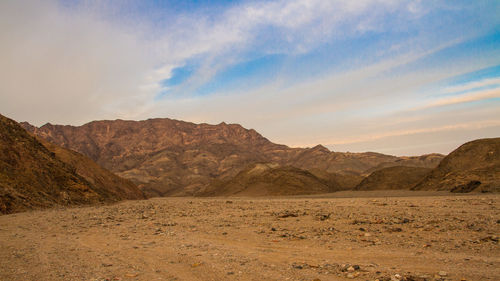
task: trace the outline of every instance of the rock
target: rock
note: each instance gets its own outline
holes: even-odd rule
[[[395,274],[393,277],[392,275],[390,280],[393,281],[398,281],[402,280],[402,276],[398,274]]]
[[[326,220],[330,218],[331,214],[322,214],[318,216],[321,221],[322,221]]]
[[[438,274],[439,276],[443,277],[447,276],[447,272],[443,271],[439,271]]]
[[[299,264],[293,264],[292,267],[296,269],[303,269],[303,266]]]
[[[287,211],[282,214],[278,215],[279,218],[297,217],[298,217],[298,214],[289,212],[290,211]]]

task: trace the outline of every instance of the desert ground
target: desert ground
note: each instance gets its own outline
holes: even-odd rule
[[[354,192],[350,191],[324,196],[273,198],[159,198],[137,201],[127,201],[111,205],[35,211],[0,216],[0,280],[351,280],[500,280],[500,248],[498,242],[500,230],[500,194],[453,195],[433,192]]]

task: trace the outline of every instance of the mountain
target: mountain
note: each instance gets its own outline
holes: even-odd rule
[[[16,122],[10,119],[0,115],[0,213],[11,213],[30,209],[43,208],[58,205],[76,205],[103,202],[111,202],[123,199],[133,199],[144,198],[143,193],[133,184],[101,168],[83,155],[60,148],[54,145],[46,146],[35,137],[31,135]]]
[[[179,195],[190,194],[209,183],[214,177],[234,176],[237,172],[234,167],[245,167],[251,163],[272,160],[269,155],[278,153],[288,147],[273,144],[253,130],[247,130],[239,125],[230,125],[223,123],[217,125],[197,124],[167,119],[151,119],[143,121],[95,121],[79,127],[54,125],[48,124],[38,128],[24,126],[35,134],[51,142],[76,151],[88,156],[99,164],[123,177],[130,179],[152,195]]]
[[[44,140],[39,140],[42,144],[55,154],[60,160],[74,168],[76,173],[90,183],[93,190],[97,190],[100,194],[108,196],[111,201],[124,200],[128,199],[132,200],[137,199],[145,199],[147,198],[143,192],[131,181],[120,177],[114,174],[108,170],[100,166],[89,158],[77,152],[60,147]]]
[[[68,126],[47,124],[39,128],[23,123],[24,128],[36,135],[48,141],[83,154],[89,157],[100,165],[119,175],[132,181],[151,196],[180,195],[192,195],[205,188],[215,179],[223,181],[230,179],[253,163],[276,163],[283,167],[288,166],[306,170],[346,176],[348,185],[352,185],[366,171],[384,163],[397,161],[403,158],[371,152],[363,153],[349,153],[333,152],[320,145],[312,148],[293,148],[273,143],[252,129],[245,129],[241,125],[221,123],[217,125],[197,124],[164,118],[139,121],[116,120],[112,121],[95,121],[79,126]]]
[[[432,154],[428,154],[420,156],[411,156],[407,157],[407,156],[400,157],[396,161],[390,162],[385,162],[365,171],[364,170],[364,174],[369,175],[373,172],[385,168],[399,166],[410,167],[433,168],[437,167],[438,165],[445,156],[441,154],[434,153]]]
[[[336,189],[341,190],[351,190],[361,182],[364,178],[363,176],[356,174],[348,174],[350,173],[342,174],[332,172],[328,172],[317,168],[314,168],[306,170],[311,173],[315,176],[327,182],[331,182],[332,184],[336,186]]]
[[[472,191],[487,192],[500,192],[500,138],[492,138],[488,139],[481,139],[469,142],[464,144],[452,152],[442,160],[438,166],[434,169],[419,183],[412,189],[417,190],[448,190],[454,192],[468,192]]]
[[[383,190],[406,189],[410,189],[423,179],[432,169],[428,168],[418,167],[395,166],[384,168],[375,171],[361,181],[353,190]]]
[[[282,167],[277,164],[265,163],[257,163],[240,172],[234,177],[225,181],[216,181],[203,190],[197,193],[198,196],[219,196],[238,195],[242,196],[293,195],[298,195],[324,193],[338,191],[340,188],[338,184],[333,182],[318,178],[308,171],[289,166]]]

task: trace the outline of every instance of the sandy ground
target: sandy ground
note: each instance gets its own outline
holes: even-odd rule
[[[0,216],[0,280],[350,280],[500,280],[500,248],[497,240],[500,230],[500,195],[430,196],[420,193],[407,198],[408,194],[396,193],[397,197],[386,197],[379,193],[361,192],[311,198],[166,198],[123,202],[115,205],[40,211]],[[349,194],[356,195],[365,194],[364,198],[348,198]]]

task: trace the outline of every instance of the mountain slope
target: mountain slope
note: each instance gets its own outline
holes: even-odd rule
[[[133,185],[125,186],[123,196],[119,195],[122,190],[123,179],[118,180],[116,176],[103,173],[101,178],[105,178],[103,182],[110,179],[115,180],[117,184],[112,190],[95,182],[91,184],[91,180],[96,181],[100,178],[91,173],[79,175],[77,167],[91,165],[88,161],[81,161],[87,158],[79,154],[79,159],[75,159],[73,153],[61,148],[52,151],[21,127],[17,122],[0,115],[0,213],[9,213],[38,208],[43,208],[58,205],[75,205],[102,202],[109,202],[124,199],[143,198],[142,193]],[[66,155],[67,160],[71,159],[74,165],[66,163],[57,156]],[[92,168],[98,170],[97,166]]]
[[[67,126],[47,124],[39,128],[23,123],[24,127],[36,135],[53,143],[84,154],[102,166],[123,177],[129,179],[153,196],[178,195],[192,195],[205,188],[215,179],[228,180],[253,163],[276,163],[282,166],[292,166],[300,169],[353,176],[348,185],[352,184],[364,171],[385,163],[398,161],[402,158],[376,153],[347,153],[333,152],[320,145],[312,148],[293,148],[273,143],[252,129],[245,129],[241,125],[221,123],[217,125],[197,124],[164,118],[139,121],[95,121],[79,126]]]
[[[93,189],[99,191],[96,193],[108,196],[112,200],[123,200],[146,199],[145,194],[133,183],[129,180],[122,178],[103,168],[87,157],[77,152],[69,150],[43,140],[40,140],[44,146],[54,153],[60,160],[74,168],[76,173],[90,183]]]
[[[481,139],[469,142],[459,147],[444,158],[436,168],[431,171],[432,172],[413,188],[415,190],[430,190],[434,189],[441,190],[449,190],[453,192],[460,192],[481,191],[485,192],[489,191],[500,192],[500,138],[492,138],[490,139]]]
[[[396,161],[390,162],[385,162],[365,171],[364,170],[364,174],[369,175],[373,172],[385,168],[399,166],[410,167],[433,168],[437,167],[441,161],[445,156],[441,154],[433,153],[434,154],[429,154],[418,156],[413,156],[405,157],[407,156],[400,157]]]
[[[405,189],[409,189],[411,188],[425,177],[432,169],[429,168],[398,166],[385,168],[375,171],[361,181],[362,182],[353,189],[358,190],[384,190]]]
[[[222,181],[216,181],[206,188],[207,189],[198,193],[197,196],[216,196],[227,195],[254,196],[279,195],[294,195],[311,194],[332,192],[339,190],[339,185],[335,183],[326,181],[315,176],[310,172],[289,166],[281,167],[277,164],[261,163],[251,165],[246,169],[240,172],[230,180]]]

